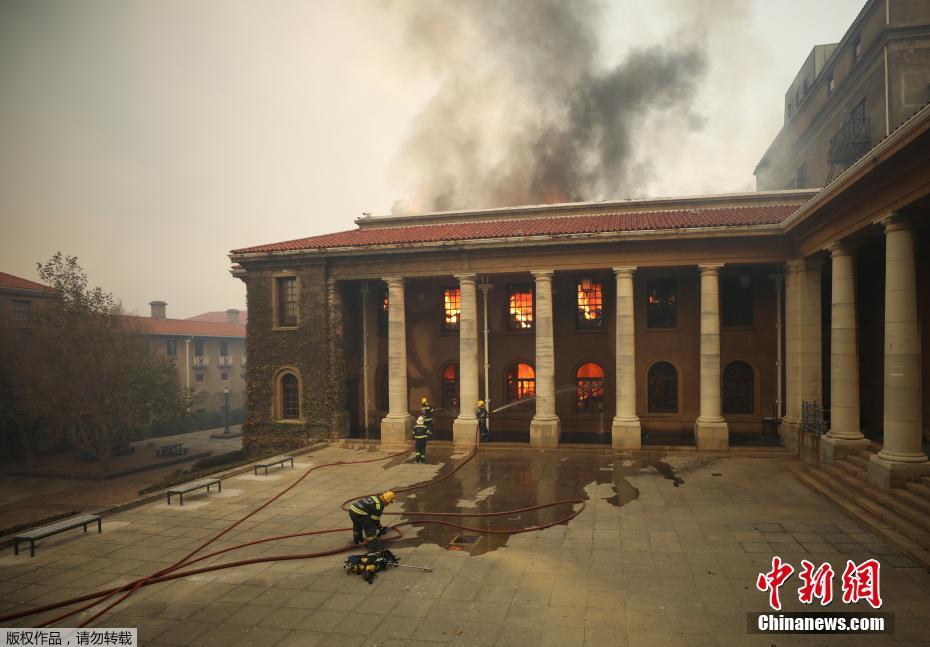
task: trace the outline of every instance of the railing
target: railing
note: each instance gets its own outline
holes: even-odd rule
[[[840,128],[831,139],[828,154],[828,164],[850,164],[867,152],[872,147],[871,138],[870,117],[851,118],[843,123]]]
[[[209,365],[208,356],[194,356],[192,362],[193,368],[207,368]]]
[[[803,401],[802,406],[801,429],[806,432],[815,434],[819,436],[826,434],[829,430],[829,423],[825,421],[824,414],[830,411],[823,409],[819,403]]]
[[[232,367],[232,360],[231,356],[224,356],[222,355],[218,357],[218,366],[222,368]]]

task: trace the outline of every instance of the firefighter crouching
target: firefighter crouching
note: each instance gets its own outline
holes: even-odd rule
[[[428,398],[424,397],[421,400],[421,414],[424,424],[431,435],[433,428],[433,420],[434,410],[429,403]]]
[[[366,545],[370,542],[386,532],[387,528],[383,527],[380,520],[383,509],[394,501],[396,494],[392,491],[387,491],[379,495],[367,496],[360,499],[351,504],[348,509],[353,526],[353,543]]]
[[[490,436],[488,426],[488,411],[483,400],[479,400],[477,404],[476,415],[481,442],[486,442],[490,440]]]
[[[428,438],[431,436],[431,429],[425,423],[424,416],[419,416],[413,429],[413,436],[415,443],[415,462],[420,463],[425,462],[425,456]]]

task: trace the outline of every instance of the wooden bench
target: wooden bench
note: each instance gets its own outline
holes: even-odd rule
[[[183,507],[183,494],[202,488],[206,488],[209,493],[210,487],[214,484],[218,486],[218,491],[222,491],[221,480],[217,478],[208,478],[174,486],[166,490],[167,502],[170,506],[171,499],[171,495],[175,494],[179,496],[180,503]]]
[[[126,443],[120,443],[111,445],[111,455],[115,457],[120,456],[127,455],[135,453],[135,447],[131,446],[128,442]]]
[[[101,519],[98,515],[86,514],[82,514],[41,527],[32,529],[16,535],[14,538],[14,555],[18,555],[19,551],[19,543],[22,541],[29,541],[31,558],[35,556],[35,544],[36,540],[51,536],[67,530],[82,526],[86,534],[88,525],[96,522],[98,526],[98,533],[102,533],[102,524]]]
[[[187,454],[188,450],[187,448],[183,448],[183,443],[171,444],[161,445],[156,451],[156,456],[178,456]]]
[[[268,468],[272,466],[279,465],[283,468],[284,464],[289,461],[293,469],[294,465],[294,460],[292,456],[280,456],[273,458],[267,459],[254,464],[254,475],[257,476],[259,468],[264,468],[266,476],[268,473]]]
[[[95,462],[100,460],[99,456],[92,451],[83,449],[78,451],[75,455],[75,460],[78,462]]]

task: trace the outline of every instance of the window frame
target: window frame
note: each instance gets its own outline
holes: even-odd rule
[[[457,286],[442,287],[440,293],[442,318],[441,323],[441,328],[442,332],[451,333],[455,333],[460,330],[461,322],[461,288]],[[455,293],[450,295],[451,302],[458,305],[452,308],[448,307],[450,302],[447,298],[447,293]]]
[[[751,329],[755,327],[755,285],[754,276],[749,272],[721,272],[720,277],[720,322],[721,328],[732,329]],[[734,308],[733,303],[742,304],[748,304],[748,323],[743,320],[733,322]],[[735,281],[740,281],[743,276],[748,277],[749,286],[745,288],[731,285]]]
[[[275,376],[274,381],[274,395],[273,410],[275,422],[283,423],[303,423],[303,416],[302,379],[299,371],[294,367],[288,366],[280,369]],[[285,378],[292,377],[296,383],[296,395],[297,417],[287,417],[286,404]]]
[[[300,322],[300,314],[299,310],[300,296],[300,282],[298,277],[294,274],[282,274],[273,276],[273,304],[274,316],[273,329],[282,330],[289,330],[297,328]],[[285,302],[282,292],[282,286],[288,281],[293,281],[293,302],[294,310],[293,319],[285,319],[285,314],[283,311],[290,302]]]
[[[229,380],[229,375],[228,371],[226,371],[220,373],[220,380],[224,382],[228,382]]]
[[[11,299],[11,320],[14,326],[19,327],[28,327],[31,322],[31,301],[23,299]]]
[[[166,357],[175,358],[177,357],[177,340],[173,338],[165,338],[165,351]]]
[[[590,277],[586,277],[575,282],[575,329],[579,331],[602,331],[606,329],[605,286],[604,282]],[[591,288],[588,292],[597,292],[596,303],[599,313],[597,317],[593,319],[586,319],[583,315],[583,307],[581,301],[582,294],[584,291],[583,286],[584,280],[590,280],[591,284]]]
[[[519,359],[512,362],[507,368],[504,375],[505,397],[507,403],[523,403],[536,396],[536,370],[534,364],[528,361]],[[520,382],[527,382],[530,378],[519,378],[519,365],[526,365],[533,371],[532,384],[532,391],[522,397],[511,397],[516,393],[518,394],[520,390]],[[516,383],[516,392],[511,388],[511,372],[517,371]]]
[[[195,383],[201,384],[205,383],[206,379],[206,376],[204,372],[199,372],[195,373]]]
[[[535,325],[536,321],[535,314],[536,310],[535,291],[535,285],[531,284],[515,284],[507,286],[507,298],[505,311],[506,323],[505,329],[509,332],[518,333],[531,333],[535,331]],[[530,297],[530,326],[514,326],[514,317],[511,312],[512,305],[512,298],[517,294],[529,293]]]
[[[733,359],[725,365],[721,374],[721,401],[722,413],[726,415],[756,415],[756,397],[755,393],[756,379],[756,372],[752,364],[745,360],[739,359]],[[743,400],[736,400],[740,404],[748,404],[748,407],[733,407],[734,402],[730,398],[732,394],[728,389],[727,372],[736,365],[741,365],[749,370],[748,393],[745,388],[746,380],[739,382],[744,385],[743,391],[735,396]]]
[[[673,331],[678,329],[679,323],[678,313],[679,301],[678,297],[680,293],[678,277],[652,277],[646,279],[645,283],[646,293],[645,305],[646,309],[645,318],[645,329],[652,331]],[[671,325],[654,325],[652,319],[651,314],[653,311],[650,301],[651,294],[653,290],[652,286],[657,283],[664,283],[672,285],[673,289],[672,296],[674,297],[671,310],[673,321]]]
[[[646,402],[646,411],[648,415],[671,416],[678,415],[682,412],[681,392],[681,376],[678,367],[672,362],[666,359],[658,359],[650,364],[647,368],[646,373],[646,386],[645,390]],[[653,370],[659,365],[666,365],[670,367],[674,370],[675,374],[674,381],[675,387],[671,390],[674,395],[675,401],[675,409],[660,409],[653,406],[653,394],[652,387],[653,379],[651,376]]]
[[[574,412],[583,415],[599,415],[605,413],[606,407],[607,395],[606,391],[607,385],[607,372],[605,368],[601,363],[594,360],[587,360],[582,362],[576,367],[574,372],[575,380],[575,393]],[[579,405],[582,401],[581,395],[582,393],[582,381],[591,382],[600,381],[600,386],[599,407],[591,408],[583,408]],[[579,373],[581,369],[589,365],[593,365],[600,369],[602,376],[598,378],[579,377]],[[586,401],[591,401],[589,397]]]
[[[194,341],[194,350],[193,357],[205,357],[206,354],[205,339],[196,338],[192,341]],[[199,352],[197,351],[199,347]]]
[[[440,370],[439,376],[442,407],[446,410],[451,412],[460,409],[461,398],[460,391],[460,367],[459,362],[447,362]],[[449,399],[448,387],[454,381],[446,379],[446,372],[453,367],[455,373],[454,388],[451,402]]]

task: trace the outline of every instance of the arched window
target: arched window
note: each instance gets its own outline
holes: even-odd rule
[[[649,413],[678,413],[678,375],[677,370],[670,362],[657,362],[650,367],[647,376],[647,392],[648,404],[647,409]]]
[[[507,375],[507,392],[508,402],[513,402],[534,397],[535,395],[535,370],[530,364],[524,363],[515,363],[509,369]]]
[[[459,380],[459,368],[458,364],[450,363],[444,369],[442,373],[442,407],[448,411],[455,411],[459,409],[459,396],[458,392]]]
[[[388,367],[389,366],[385,365],[379,369],[377,383],[376,387],[377,391],[377,401],[379,410],[385,412],[389,411],[389,390]]]
[[[754,413],[754,371],[748,363],[741,361],[734,361],[727,365],[723,374],[723,413]]]
[[[601,366],[593,362],[588,362],[581,365],[576,372],[576,408],[577,412],[594,413],[604,412],[604,393],[605,373]]]
[[[289,420],[300,420],[300,392],[299,381],[296,375],[291,372],[284,372],[279,376],[278,401],[278,410],[280,419]]]

